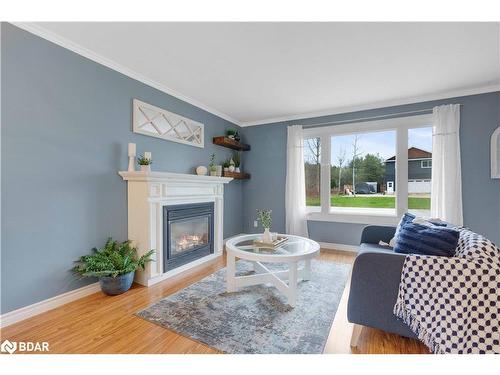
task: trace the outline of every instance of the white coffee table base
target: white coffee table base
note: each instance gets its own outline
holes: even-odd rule
[[[298,261],[287,262],[288,266],[288,270],[273,271],[269,269],[260,262],[256,261],[250,261],[253,265],[255,274],[244,276],[236,276],[236,257],[232,254],[228,253],[227,258],[227,292],[235,292],[237,288],[263,284],[270,284],[274,286],[287,297],[289,306],[295,307],[297,298],[297,284],[299,280],[309,280],[311,272],[311,263],[310,259],[304,260],[304,267],[298,268]]]

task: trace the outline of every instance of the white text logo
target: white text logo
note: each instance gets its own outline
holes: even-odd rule
[[[12,354],[17,351],[20,352],[49,352],[49,342],[12,342],[6,339],[0,346],[0,352],[6,352]]]

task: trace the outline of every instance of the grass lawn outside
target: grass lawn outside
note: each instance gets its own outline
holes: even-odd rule
[[[331,196],[331,207],[349,207],[372,208],[395,208],[395,196],[338,196]],[[430,198],[426,197],[409,197],[408,202],[409,209],[430,209]],[[306,200],[306,206],[320,206],[320,197],[315,198],[309,197]]]

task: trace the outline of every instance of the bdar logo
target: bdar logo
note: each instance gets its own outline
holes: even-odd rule
[[[9,340],[5,340],[0,346],[0,351],[3,352],[9,352],[7,353],[12,354],[16,351],[17,347],[17,343],[15,342],[10,342]]]

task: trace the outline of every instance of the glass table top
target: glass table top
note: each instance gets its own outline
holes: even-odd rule
[[[319,245],[315,242],[309,239],[301,237],[287,235],[288,240],[275,249],[271,249],[258,246],[254,244],[254,240],[260,241],[262,236],[261,234],[255,234],[253,235],[245,235],[234,238],[230,240],[226,243],[226,246],[234,250],[256,254],[281,256],[298,255],[303,255],[313,253],[319,251]]]

